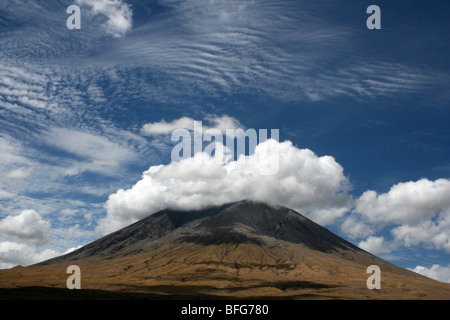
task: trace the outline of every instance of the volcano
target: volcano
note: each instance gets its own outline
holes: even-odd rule
[[[260,202],[242,201],[195,211],[163,210],[84,246],[76,251],[27,267],[18,266],[7,270],[0,270],[0,296],[49,298],[56,294],[60,297],[72,298],[82,293],[84,298],[115,298],[184,299],[192,298],[219,299],[239,298],[245,299],[450,299],[450,285],[438,282],[392,264],[357,247],[291,209]],[[69,265],[79,265],[81,272],[81,290],[68,290],[66,286],[67,275],[66,270]],[[367,267],[375,264],[381,269],[381,289],[368,289],[366,282],[369,276]]]

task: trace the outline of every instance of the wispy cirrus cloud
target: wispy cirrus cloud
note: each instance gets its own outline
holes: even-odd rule
[[[114,172],[108,170],[116,170],[115,168],[137,159],[138,155],[129,148],[116,142],[113,142],[106,137],[93,134],[83,131],[72,130],[64,128],[50,128],[45,135],[45,139],[49,145],[69,153],[82,160],[77,161],[75,167],[69,168],[64,172],[69,175],[78,174],[86,170],[97,172],[105,172],[111,174]]]
[[[168,134],[172,132],[177,129],[181,129],[194,130],[194,125],[195,119],[188,117],[182,117],[169,122],[163,120],[158,122],[144,124],[141,130],[144,134],[152,135],[157,134]],[[225,115],[221,116],[213,115],[208,115],[204,116],[205,124],[202,129],[205,130],[212,128],[220,130],[222,133],[226,133],[227,128],[228,129],[232,130],[240,128],[243,129],[243,125],[239,121],[232,117]]]
[[[343,96],[365,99],[401,94],[410,95],[427,89],[449,76],[442,72],[408,64],[401,61],[386,61],[374,60],[358,46],[360,34],[350,27],[334,24],[318,14],[313,5],[302,2],[281,2],[277,3],[228,1],[224,2],[162,1],[168,9],[164,13],[156,14],[136,28],[133,34],[100,58],[106,61],[120,62],[126,56],[128,64],[147,68],[148,75],[164,73],[167,77],[154,79],[163,85],[176,83],[184,88],[183,93],[218,95],[229,92],[263,93],[286,100],[302,100],[317,101]],[[355,49],[355,54],[347,55],[350,48]],[[177,91],[172,88],[172,97],[177,97]]]
[[[22,179],[28,177],[31,173],[33,169],[32,168],[20,167],[16,169],[13,169],[7,173],[5,175],[6,178],[15,179]]]
[[[133,8],[150,13],[146,19],[137,21],[137,25],[130,34],[119,42],[101,41],[99,46],[106,45],[109,50],[98,50],[87,45],[95,42],[82,38],[97,33],[86,24],[89,31],[71,41],[44,44],[40,46],[62,47],[63,55],[77,42],[75,46],[82,45],[79,56],[75,59],[78,73],[96,69],[89,77],[93,84],[87,89],[92,98],[100,104],[108,100],[94,79],[106,79],[115,86],[128,90],[130,95],[154,101],[174,101],[199,94],[213,96],[218,96],[232,92],[264,94],[287,101],[320,101],[342,96],[365,99],[416,94],[437,85],[445,89],[441,84],[450,78],[444,71],[394,60],[385,61],[373,59],[361,44],[360,32],[344,24],[337,24],[320,13],[315,4],[289,1],[273,2],[245,2],[232,0],[223,2],[173,1],[158,1],[165,9],[152,13],[150,4],[139,2],[133,4]],[[131,31],[131,6],[123,1],[107,1],[79,0],[79,4],[87,8],[88,12],[105,17],[110,33],[119,36]],[[13,110],[16,104],[43,106],[45,99],[36,92],[31,96],[12,96],[3,105]],[[116,77],[107,70],[112,64],[121,77]],[[57,58],[57,66],[65,63],[65,59]],[[133,72],[134,68],[144,68],[137,74]],[[74,77],[64,81],[78,82]],[[28,56],[33,57],[33,51],[30,47]],[[59,69],[56,74],[62,75]],[[52,106],[47,102],[46,107]]]

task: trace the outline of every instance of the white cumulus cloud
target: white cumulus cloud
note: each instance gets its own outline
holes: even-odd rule
[[[443,249],[450,253],[450,179],[438,179],[434,181],[422,179],[417,181],[413,181],[395,184],[387,193],[380,194],[371,190],[365,192],[355,202],[355,208],[349,219],[356,223],[344,223],[341,227],[343,231],[355,235],[364,235],[364,230],[361,226],[370,225],[372,229],[366,231],[365,235],[374,233],[378,229],[387,226],[392,227],[391,232],[395,242],[406,246],[422,245],[439,249]]]
[[[375,231],[373,226],[362,221],[357,217],[353,216],[349,216],[344,220],[340,226],[341,230],[352,239],[357,238],[363,238],[372,235]]]
[[[387,246],[384,237],[381,237],[371,236],[365,240],[360,242],[358,245],[360,248],[373,254],[378,255],[378,254],[390,252],[390,250]]]
[[[47,249],[39,251],[34,247],[23,243],[18,243],[9,241],[5,241],[0,243],[0,269],[4,269],[13,267],[17,265],[22,265],[24,266],[40,262],[54,257],[59,253],[51,249]]]
[[[104,233],[111,232],[165,208],[182,209],[194,209],[246,199],[269,202],[290,207],[310,216],[316,222],[324,224],[332,222],[350,209],[352,196],[348,195],[349,183],[343,172],[343,168],[330,156],[319,157],[309,149],[300,149],[292,145],[290,141],[280,142],[270,139],[258,144],[253,155],[240,157],[236,160],[218,159],[203,153],[197,153],[192,157],[165,165],[153,166],[143,173],[141,180],[128,190],[120,190],[110,195],[106,203],[107,215],[98,224],[97,231]],[[279,162],[278,171],[270,176],[261,173],[275,161]]]
[[[431,181],[427,179],[422,179],[415,182],[411,181],[397,184],[392,187],[388,193],[378,194],[372,190],[364,192],[362,196],[357,201],[355,211],[363,215],[373,222],[390,222],[414,224],[434,216],[437,213],[443,210],[450,209],[450,180],[446,179],[439,179],[435,181]]]
[[[409,269],[415,272],[423,275],[430,278],[443,282],[450,283],[450,265],[448,266],[443,266],[436,264],[433,265],[433,266],[429,268],[422,266],[417,266],[413,269]]]
[[[0,232],[4,235],[18,239],[30,244],[42,245],[48,241],[47,236],[47,232],[50,228],[50,222],[43,220],[41,216],[34,210],[24,210],[19,215],[13,216],[8,216],[0,221]]]

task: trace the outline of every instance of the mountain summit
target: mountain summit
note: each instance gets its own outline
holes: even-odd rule
[[[357,247],[291,209],[260,202],[241,201],[220,206],[191,211],[164,210],[99,239],[71,253],[26,268],[20,267],[0,271],[0,286],[11,288],[22,286],[58,287],[65,288],[67,266],[75,264],[82,270],[82,288],[111,293],[138,294],[148,297],[181,298],[228,298],[232,297],[249,298],[357,298],[449,298],[450,286],[424,277],[391,264]],[[368,290],[366,283],[368,277],[367,268],[371,265],[378,265],[381,271],[382,290]]]
[[[298,213],[290,209],[265,203],[244,200],[239,202],[193,211],[185,211],[163,210],[87,245],[69,254],[41,263],[42,265],[56,262],[92,258],[102,258],[112,255],[125,255],[144,250],[150,251],[155,245],[163,243],[193,243],[205,246],[212,245],[229,245],[254,244],[260,246],[268,246],[279,241],[299,244],[311,249],[323,252],[339,254],[348,253],[359,253],[364,254],[362,250]]]

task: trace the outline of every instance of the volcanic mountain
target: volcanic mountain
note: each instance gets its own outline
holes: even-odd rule
[[[0,272],[0,296],[31,296],[42,298],[57,292],[60,297],[72,298],[81,291],[87,298],[160,298],[164,299],[203,298],[215,299],[226,298],[337,299],[450,299],[450,285],[435,281],[389,263],[357,247],[291,209],[258,202],[241,201],[234,203],[193,211],[164,210],[99,239],[71,253],[27,267],[17,267]],[[81,270],[81,285],[83,290],[70,290],[66,289],[67,269],[68,265],[78,265]],[[367,267],[371,265],[378,265],[381,271],[381,289],[368,290],[366,283],[368,276]]]

